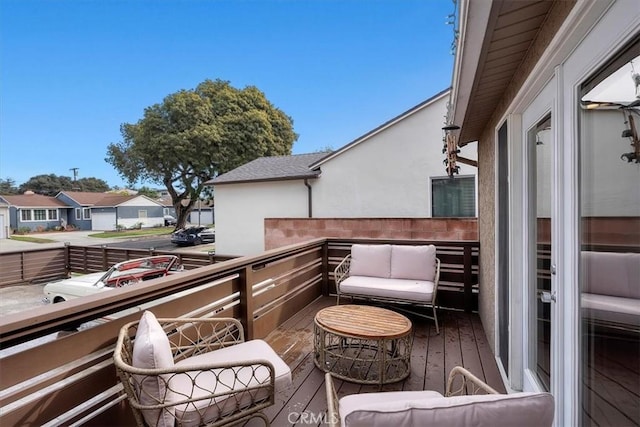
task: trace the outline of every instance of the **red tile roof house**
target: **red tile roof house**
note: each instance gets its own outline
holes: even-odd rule
[[[9,208],[9,227],[15,231],[27,228],[34,231],[50,229],[63,226],[65,221],[69,207],[64,201],[48,196],[41,195],[30,192],[19,195],[0,195],[0,202],[5,202]]]
[[[67,221],[77,229],[86,230],[113,230],[120,227],[131,228],[136,226],[147,227],[159,226],[164,224],[163,204],[142,195],[125,195],[106,193],[78,192],[74,191],[62,191],[56,195],[56,199],[65,204],[69,209]]]

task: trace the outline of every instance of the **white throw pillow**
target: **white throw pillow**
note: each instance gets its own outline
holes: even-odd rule
[[[351,250],[350,275],[355,276],[365,276],[386,278],[390,277],[391,265],[390,267],[391,257],[391,245],[386,244],[378,245],[373,245],[353,244]]]
[[[418,246],[402,245],[393,245],[391,249],[391,269],[390,278],[403,279],[420,280],[434,282],[436,271],[436,249],[434,245],[422,245]]]
[[[174,366],[174,362],[169,341],[167,336],[153,313],[145,310],[139,323],[134,342],[132,362],[134,367],[144,369],[170,368]],[[168,377],[135,375],[138,395],[140,403],[144,405],[153,405],[173,399],[172,393],[167,388]],[[142,410],[146,423],[152,426],[165,427],[174,427],[174,407],[164,409],[161,415],[161,410]]]

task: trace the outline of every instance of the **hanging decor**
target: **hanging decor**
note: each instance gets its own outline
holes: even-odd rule
[[[449,177],[453,178],[454,174],[459,174],[459,167],[457,164],[457,155],[460,151],[457,144],[457,139],[454,132],[460,129],[460,127],[456,125],[448,125],[442,128],[444,132],[443,142],[444,144],[442,152],[447,155],[443,162],[445,165],[445,169]]]

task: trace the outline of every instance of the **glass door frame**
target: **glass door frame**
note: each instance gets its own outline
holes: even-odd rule
[[[535,183],[530,182],[536,177],[535,164],[530,157],[531,153],[529,137],[529,132],[548,116],[551,116],[550,148],[552,165],[550,219],[551,217],[551,265],[558,266],[557,253],[561,250],[558,229],[560,203],[559,199],[558,172],[559,166],[558,139],[557,76],[554,75],[522,113],[521,140],[522,145],[520,163],[522,167],[523,184],[522,188],[523,192],[522,200],[524,204],[523,221],[522,272],[523,322],[522,326],[523,340],[523,391],[546,391],[537,377],[535,366],[536,360],[533,356],[537,348],[537,335],[535,326],[537,317],[537,293],[536,280],[532,280],[530,272],[537,270],[537,253],[536,224],[537,220],[535,195],[530,194],[530,190]],[[555,294],[556,302],[551,302],[550,311],[551,322],[550,363],[551,376],[550,391],[557,397],[557,380],[563,376],[559,355],[562,351],[559,334],[561,327],[558,315],[558,302],[557,275],[551,275],[551,292]],[[535,298],[535,304],[530,298]]]

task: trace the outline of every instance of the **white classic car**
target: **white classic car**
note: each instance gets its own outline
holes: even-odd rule
[[[51,302],[56,303],[83,296],[90,295],[120,287],[132,285],[144,281],[166,276],[183,270],[178,257],[171,255],[161,255],[129,260],[115,264],[108,271],[89,274],[51,282],[44,286],[45,302]]]

